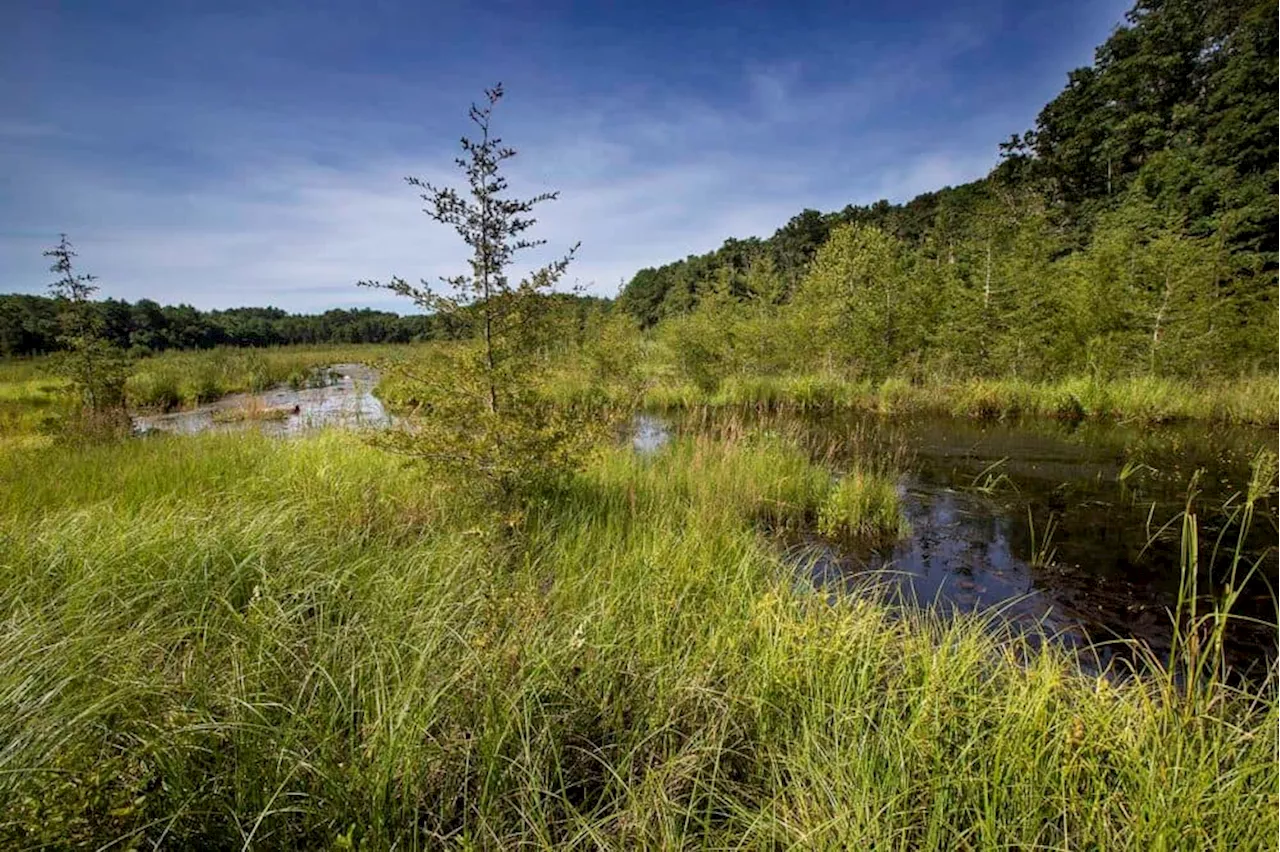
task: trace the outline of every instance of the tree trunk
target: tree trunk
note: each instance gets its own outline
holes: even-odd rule
[[[1164,291],[1162,301],[1154,316],[1154,321],[1149,359],[1151,372],[1155,373],[1156,357],[1163,323],[1169,304],[1171,293],[1170,272],[1166,269],[1164,281]]]

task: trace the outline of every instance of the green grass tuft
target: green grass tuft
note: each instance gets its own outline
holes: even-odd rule
[[[880,475],[856,470],[840,478],[822,503],[818,518],[818,529],[822,534],[836,538],[853,537],[895,538],[907,535],[910,528],[901,511],[897,489],[893,479]]]

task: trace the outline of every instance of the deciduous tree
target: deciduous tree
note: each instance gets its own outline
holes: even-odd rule
[[[103,314],[95,310],[91,298],[97,291],[96,276],[76,273],[73,267],[74,252],[66,234],[61,234],[58,245],[42,254],[54,260],[49,270],[60,275],[48,288],[59,305],[59,342],[65,349],[56,360],[57,370],[68,379],[82,410],[84,425],[91,426],[94,431],[113,431],[128,424],[124,408],[124,388],[128,373],[128,362],[122,351],[105,338]]]
[[[549,293],[568,268],[577,247],[514,283],[508,273],[517,254],[545,243],[525,236],[536,220],[530,215],[536,205],[559,197],[557,192],[545,192],[526,199],[511,198],[500,166],[517,153],[493,133],[492,114],[505,93],[499,84],[486,92],[483,104],[473,104],[468,114],[479,134],[461,139],[464,156],[455,161],[466,177],[466,190],[438,186],[411,176],[405,180],[420,191],[426,213],[437,222],[453,227],[472,253],[469,272],[442,279],[449,292],[439,292],[424,281],[416,286],[397,276],[385,284],[373,281],[360,284],[388,288],[428,311],[469,323],[473,337],[461,346],[438,350],[428,362],[405,370],[422,415],[410,427],[388,433],[382,441],[391,448],[461,474],[479,476],[511,495],[526,485],[575,467],[598,431],[588,412],[552,405],[540,387],[546,365],[546,344],[555,326]]]

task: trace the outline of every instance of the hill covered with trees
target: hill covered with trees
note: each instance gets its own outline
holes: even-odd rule
[[[1277,333],[1277,18],[1274,0],[1140,0],[1097,53],[1093,65],[1070,72],[1065,89],[1040,112],[1034,128],[1001,144],[1001,163],[983,180],[928,193],[901,204],[850,205],[836,212],[801,211],[768,239],[730,239],[717,250],[638,272],[623,290],[618,303],[644,326],[658,329],[710,381],[729,372],[810,369],[817,363],[862,375],[913,374],[1050,376],[1067,374],[1196,376],[1275,369]]]

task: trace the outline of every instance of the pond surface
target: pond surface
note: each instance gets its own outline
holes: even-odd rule
[[[371,427],[386,425],[390,419],[382,404],[372,393],[378,377],[376,370],[360,364],[338,364],[330,367],[328,372],[337,379],[321,387],[298,389],[280,387],[258,394],[234,394],[196,408],[160,414],[134,416],[135,430],[140,433],[163,432],[190,434],[210,430],[231,430],[255,427],[269,434],[288,435],[326,426]],[[265,412],[276,412],[270,418],[254,418]],[[246,412],[249,416],[244,419],[233,419]]]
[[[1170,611],[1178,601],[1182,530],[1179,515],[1186,507],[1190,482],[1198,470],[1195,512],[1201,542],[1198,577],[1202,595],[1221,588],[1230,574],[1230,552],[1213,553],[1216,539],[1223,537],[1222,551],[1234,550],[1240,527],[1227,521],[1249,479],[1251,463],[1260,450],[1276,451],[1275,430],[1186,424],[1150,428],[1104,423],[1067,424],[1049,420],[990,422],[944,417],[897,418],[849,414],[823,417],[764,417],[746,426],[798,435],[817,457],[836,470],[847,469],[856,458],[893,459],[912,532],[896,544],[879,547],[836,546],[812,534],[793,538],[788,552],[820,586],[833,589],[865,587],[869,579],[908,600],[961,610],[1000,608],[1011,620],[1047,631],[1070,645],[1138,637],[1164,657],[1172,637]],[[1274,491],[1260,503],[1242,549],[1241,577],[1256,562],[1259,567],[1234,610],[1262,624],[1238,623],[1229,633],[1229,657],[1236,668],[1258,670],[1276,657],[1277,508]],[[651,447],[660,421],[648,417],[635,440]],[[705,422],[667,424],[675,432],[718,428]]]

